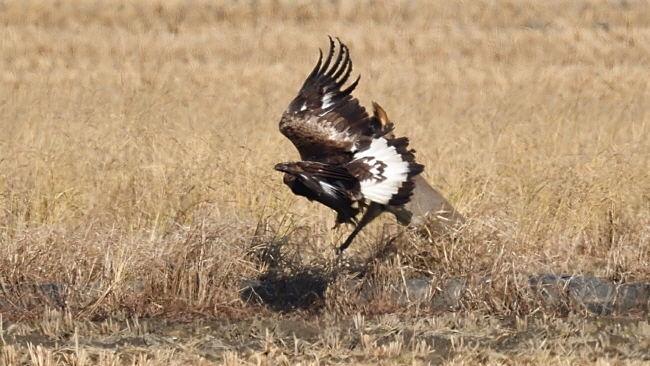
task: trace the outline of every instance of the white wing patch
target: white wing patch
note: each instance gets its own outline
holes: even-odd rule
[[[336,196],[336,191],[335,187],[325,182],[321,181],[319,181],[319,184],[328,195],[332,196]]]
[[[331,99],[333,95],[331,93],[327,93],[323,95],[321,102],[321,108],[322,112],[318,115],[321,117],[332,111],[334,106],[334,102]]]
[[[355,161],[363,158],[367,158],[366,162],[370,167],[369,172],[373,173],[373,178],[364,180],[360,182],[360,187],[362,195],[366,198],[374,202],[387,205],[390,200],[398,191],[402,184],[408,180],[409,168],[409,162],[402,160],[401,156],[396,150],[394,146],[389,146],[385,138],[377,138],[372,141],[368,149],[358,152],[354,155]],[[379,170],[380,163],[385,166],[382,177]]]
[[[328,112],[329,112],[329,108],[334,104],[331,100],[331,96],[333,96],[329,93],[325,93],[322,99],[322,103],[321,108],[322,109]]]

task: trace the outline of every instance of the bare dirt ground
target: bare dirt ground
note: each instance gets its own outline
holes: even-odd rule
[[[146,364],[304,364],[474,364],[478,363],[507,364],[605,364],[625,360],[625,364],[643,364],[649,362],[650,326],[647,321],[572,316],[561,318],[502,316],[480,316],[459,313],[411,316],[386,314],[367,321],[360,313],[348,318],[331,314],[306,316],[298,314],[282,317],[275,315],[253,316],[245,320],[210,321],[203,318],[182,322],[159,319],[112,319],[99,322],[73,322],[70,315],[50,311],[41,322],[32,327],[22,324],[11,324],[4,332],[3,360],[5,364],[119,364],[123,363]]]
[[[6,1],[0,4],[0,293],[2,364],[149,365],[178,364],[643,364],[649,362],[648,290],[650,247],[650,88],[650,7],[643,1],[449,1],[335,2],[287,1]],[[468,219],[462,228],[441,238],[402,229],[389,214],[367,227],[340,262],[333,252],[351,228],[330,229],[335,218],[331,210],[292,195],[272,168],[276,162],[297,159],[295,148],[277,130],[278,119],[317,60],[319,48],[327,48],[327,35],[337,36],[348,45],[361,82],[355,93],[365,107],[379,101],[396,125],[396,134],[409,136],[428,182]],[[567,281],[566,301],[555,307],[531,285],[531,275],[560,274],[616,285],[637,284],[639,306],[612,306],[613,311],[597,312],[575,303]],[[430,305],[454,281],[462,281],[462,292],[443,307]],[[427,289],[419,298],[406,286],[425,278]],[[261,283],[253,297],[241,283]]]

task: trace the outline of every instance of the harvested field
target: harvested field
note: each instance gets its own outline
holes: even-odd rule
[[[354,362],[360,364],[642,364],[649,361],[650,335],[648,321],[650,226],[650,5],[641,1],[492,1],[296,2],[64,0],[60,1],[6,1],[0,4],[0,281],[2,364],[340,364]],[[354,94],[365,107],[379,101],[396,125],[396,134],[409,136],[426,178],[467,220],[455,233],[435,237],[402,228],[387,213],[363,231],[339,263],[334,251],[352,228],[331,229],[335,215],[330,209],[293,195],[273,168],[276,162],[296,160],[299,154],[277,130],[278,119],[327,45],[327,35],[337,36],[348,45],[360,83]],[[615,304],[600,312],[586,305],[582,283],[596,283],[626,299],[633,288],[638,305]],[[420,298],[412,291],[422,278],[428,287]],[[531,285],[540,278],[561,289]]]

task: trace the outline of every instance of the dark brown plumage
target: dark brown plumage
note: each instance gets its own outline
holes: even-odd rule
[[[337,223],[356,223],[355,229],[338,251],[346,249],[361,229],[386,209],[386,205],[399,206],[408,202],[414,188],[413,177],[421,173],[424,167],[415,162],[414,150],[408,149],[407,137],[394,138],[393,127],[382,108],[374,102],[374,116],[369,116],[367,112],[351,94],[359,82],[359,76],[348,87],[343,87],[351,75],[352,65],[348,48],[338,40],[339,50],[335,58],[336,45],[330,37],[330,48],[327,58],[323,61],[322,50],[317,64],[305,81],[298,94],[281,117],[279,125],[281,133],[291,140],[298,150],[302,161],[276,164],[275,169],[285,173],[284,183],[292,189],[293,193],[324,204],[337,212]],[[356,216],[365,208],[365,214],[358,223]]]
[[[304,162],[282,163],[276,165],[275,169],[286,173],[284,177],[284,183],[291,188],[294,194],[303,196],[310,200],[315,200],[337,211],[337,223],[352,223],[359,211],[353,204],[355,200],[361,198],[359,181],[344,167],[325,164],[317,162]]]

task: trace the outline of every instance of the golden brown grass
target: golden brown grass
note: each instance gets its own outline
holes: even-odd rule
[[[335,247],[349,231],[329,231],[335,217],[330,210],[292,195],[272,168],[276,162],[297,159],[293,146],[277,130],[277,120],[317,59],[317,49],[327,47],[326,35],[338,36],[351,48],[355,70],[363,76],[356,95],[364,105],[379,101],[397,126],[397,134],[410,136],[429,183],[440,189],[469,221],[456,240],[433,242],[409,236],[397,245],[401,257],[376,261],[371,270],[379,279],[426,274],[438,281],[463,276],[471,278],[463,309],[481,314],[535,314],[539,310],[523,286],[527,274],[549,272],[603,276],[618,281],[647,280],[650,276],[650,106],[650,72],[650,7],[639,1],[611,2],[589,1],[365,2],[258,1],[63,1],[5,2],[0,8],[0,283],[13,288],[25,283],[61,282],[73,288],[67,304],[74,319],[105,319],[108,315],[246,317],[261,310],[240,300],[239,280],[259,278],[287,263],[332,268]],[[354,258],[367,258],[396,228],[388,215],[361,234],[349,251]],[[346,295],[334,288],[324,308],[349,314],[374,310],[342,304]],[[26,311],[18,297],[6,316],[41,318],[42,310]],[[506,362],[488,353],[476,358],[492,364]],[[37,347],[29,350],[30,359],[49,356]],[[242,355],[227,353],[232,365]],[[530,358],[531,363],[562,362]],[[493,277],[486,289],[484,277]]]
[[[389,314],[369,319],[358,313],[344,320],[331,313],[304,319],[293,317],[251,318],[245,321],[217,322],[200,319],[186,323],[169,323],[164,321],[138,318],[109,319],[97,322],[75,319],[68,313],[48,309],[34,325],[15,324],[3,330],[5,341],[1,353],[2,364],[69,365],[111,365],[124,364],[147,365],[205,365],[218,364],[233,365],[302,364],[307,365],[356,363],[361,365],[392,364],[410,364],[417,365],[440,364],[468,365],[479,364],[546,364],[597,365],[620,364],[639,365],[646,361],[650,327],[647,321],[634,322],[609,319],[585,319],[576,315],[563,318],[492,317],[452,313],[433,316],[405,317]]]

